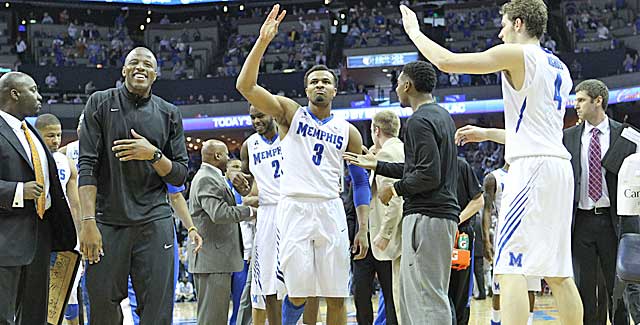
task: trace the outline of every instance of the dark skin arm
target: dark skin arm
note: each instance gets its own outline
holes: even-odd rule
[[[492,217],[491,213],[493,204],[495,199],[496,187],[496,182],[495,177],[491,174],[489,174],[485,177],[483,186],[484,192],[484,202],[482,218],[482,230],[484,234],[483,238],[484,240],[484,252],[485,258],[490,261],[493,259],[493,246],[489,235],[490,233],[491,217]]]

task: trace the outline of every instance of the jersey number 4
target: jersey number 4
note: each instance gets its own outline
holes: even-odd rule
[[[557,110],[561,110],[563,101],[561,95],[560,96],[560,91],[562,83],[562,78],[560,73],[558,73],[554,84],[555,88],[554,95],[554,101],[558,101]]]
[[[319,166],[321,162],[324,149],[324,145],[317,143],[314,147],[314,151],[316,154],[312,157],[312,161],[313,161],[315,165]]]

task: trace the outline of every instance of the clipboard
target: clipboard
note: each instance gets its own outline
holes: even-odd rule
[[[47,324],[58,325],[62,323],[67,304],[69,299],[76,274],[78,270],[81,259],[79,253],[75,251],[63,251],[59,252],[51,252],[50,265],[49,295],[48,306]]]

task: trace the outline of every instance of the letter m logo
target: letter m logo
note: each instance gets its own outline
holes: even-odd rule
[[[521,253],[519,253],[516,257],[513,252],[509,252],[510,262],[509,261],[509,266],[513,266],[522,267],[522,258],[523,254]]]

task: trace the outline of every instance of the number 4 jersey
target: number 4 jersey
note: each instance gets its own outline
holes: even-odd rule
[[[570,160],[570,155],[562,144],[565,109],[573,83],[568,69],[564,63],[550,52],[536,45],[523,45],[524,56],[525,78],[522,88],[518,91],[514,89],[504,71],[502,75],[502,89],[504,101],[506,139],[505,148],[505,160],[510,163],[516,158],[530,156],[554,156]]]
[[[282,195],[290,197],[302,197],[331,199],[338,198],[340,193],[343,174],[343,154],[347,147],[349,139],[349,124],[346,120],[338,118],[333,115],[323,120],[318,119],[307,107],[299,107],[291,122],[288,133],[281,142],[283,157],[283,172],[280,189]]]
[[[255,133],[246,140],[249,160],[249,169],[257,183],[259,194],[259,206],[274,204],[278,203],[280,195],[280,179],[283,174],[282,167],[282,152],[278,135],[272,139],[268,139],[257,133]]]

